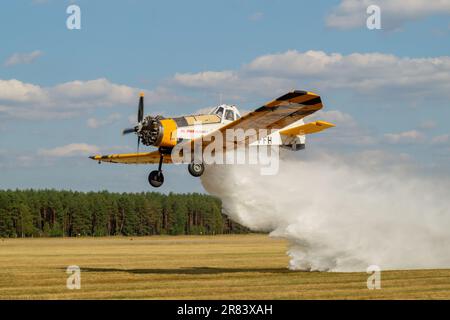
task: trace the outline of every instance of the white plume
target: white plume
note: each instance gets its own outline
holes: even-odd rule
[[[375,160],[377,154],[370,154],[359,166],[358,161],[321,156],[306,160],[287,158],[280,160],[279,174],[271,176],[262,176],[257,165],[208,165],[201,181],[208,192],[221,198],[225,212],[233,219],[255,231],[269,231],[271,236],[289,239],[290,269],[330,271],[365,271],[369,265],[377,265],[382,269],[441,268],[450,266],[450,201],[448,180],[425,178],[394,166],[383,166]]]

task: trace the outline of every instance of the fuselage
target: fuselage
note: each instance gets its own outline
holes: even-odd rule
[[[234,121],[238,120],[241,116],[236,106],[223,104],[213,108],[208,114],[190,115],[165,119],[159,119],[157,129],[153,129],[156,137],[152,139],[153,143],[149,144],[170,148],[183,141],[188,140],[196,139],[216,131]],[[274,129],[267,133],[262,135],[264,137],[259,140],[252,142],[249,146],[268,145],[278,145],[289,148],[293,150],[299,150],[304,148],[305,142],[305,135],[286,136],[280,134],[278,129]],[[301,119],[282,129],[298,126],[304,124],[304,121]],[[150,145],[143,140],[144,144]],[[150,131],[152,130],[152,126],[150,126]]]
[[[212,109],[208,114],[192,115],[175,118],[173,118],[177,125],[177,139],[189,140],[201,137],[210,133],[240,118],[241,116],[236,106],[223,104]]]

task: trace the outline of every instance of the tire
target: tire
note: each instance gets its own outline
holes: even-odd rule
[[[203,163],[190,163],[188,166],[188,170],[191,175],[195,177],[200,177],[203,173],[205,169]]]
[[[156,188],[160,187],[164,182],[164,177],[162,171],[155,170],[149,173],[148,180],[150,185]]]

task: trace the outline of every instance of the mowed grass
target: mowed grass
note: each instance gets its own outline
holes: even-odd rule
[[[450,299],[450,270],[432,270],[382,271],[382,290],[368,290],[366,286],[367,273],[300,272],[288,270],[287,243],[282,240],[270,238],[265,235],[222,235],[218,236],[169,236],[135,237],[24,239],[0,239],[0,299],[7,299],[430,299]],[[81,269],[81,290],[68,290],[66,286],[66,268],[70,265],[78,265]]]

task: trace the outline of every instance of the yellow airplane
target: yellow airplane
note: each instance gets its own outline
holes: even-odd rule
[[[311,92],[296,90],[284,95],[241,117],[236,106],[223,104],[214,108],[207,114],[191,115],[172,118],[165,118],[161,116],[144,116],[144,96],[141,92],[138,106],[137,125],[132,128],[123,130],[123,134],[135,133],[138,137],[138,153],[102,155],[96,155],[89,157],[99,162],[123,163],[128,164],[158,164],[158,170],[151,171],[147,180],[154,187],[160,187],[164,181],[162,170],[162,163],[173,163],[172,152],[175,147],[189,147],[193,152],[196,144],[203,150],[213,141],[212,137],[219,134],[225,137],[225,133],[229,130],[243,130],[250,133],[245,136],[245,140],[240,144],[246,146],[259,145],[274,145],[296,151],[305,148],[305,135],[318,132],[336,125],[323,121],[315,121],[304,124],[303,118],[319,110],[323,107],[320,96]],[[190,158],[187,171],[196,178],[202,175],[205,167],[203,162]],[[155,151],[139,153],[139,143],[159,148]],[[233,144],[236,148],[239,144],[233,140]]]

